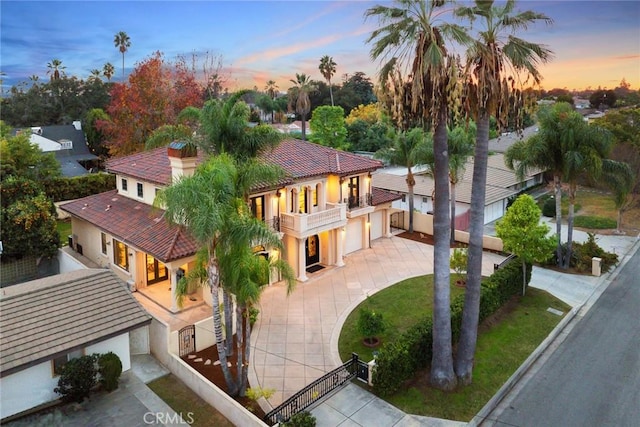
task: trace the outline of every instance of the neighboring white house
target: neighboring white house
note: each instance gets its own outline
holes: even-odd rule
[[[111,270],[99,269],[82,269],[4,288],[0,303],[0,322],[2,329],[0,340],[0,420],[4,422],[6,418],[60,398],[53,390],[57,385],[60,370],[67,361],[83,355],[112,352],[118,355],[122,363],[123,371],[130,370],[130,347],[138,347],[139,343],[130,340],[148,339],[147,325],[151,322],[151,318],[130,293],[123,282]],[[129,333],[136,330],[135,338],[131,338]]]
[[[538,170],[530,172],[523,180],[519,180],[514,172],[506,167],[503,154],[499,153],[489,156],[488,161],[484,220],[486,224],[501,218],[504,214],[509,198],[522,191],[542,183],[543,179],[543,172]],[[409,203],[406,179],[406,168],[394,167],[380,170],[372,175],[372,186],[401,195],[402,199],[393,202],[392,207],[397,209],[408,210]],[[416,183],[414,189],[414,209],[422,213],[431,213],[433,209],[433,201],[434,183],[433,178],[425,173],[424,168],[417,167],[414,172]],[[456,217],[465,216],[470,208],[473,168],[474,164],[473,157],[470,157],[465,168],[465,173],[461,180],[456,186]]]

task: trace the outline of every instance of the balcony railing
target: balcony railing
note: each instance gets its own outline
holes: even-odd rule
[[[280,218],[276,216],[275,216],[270,219],[265,219],[265,222],[270,229],[277,232],[281,231],[280,228]]]
[[[299,233],[303,233],[309,230],[327,228],[335,224],[336,226],[341,222],[346,221],[346,212],[345,205],[339,204],[327,204],[328,209],[318,212],[307,214],[301,214],[281,213],[280,220],[281,231],[288,230]]]
[[[364,208],[372,205],[372,198],[371,193],[366,193],[365,195],[358,197],[351,196],[344,199],[344,203],[347,204],[349,210]]]

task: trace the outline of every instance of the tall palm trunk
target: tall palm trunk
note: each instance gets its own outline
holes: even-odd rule
[[[207,268],[208,272],[208,278],[212,296],[214,332],[216,340],[216,346],[219,356],[220,364],[227,387],[229,395],[234,396],[237,392],[237,385],[234,381],[227,362],[227,354],[224,341],[220,311],[219,290],[219,270],[216,259],[212,258]]]
[[[233,350],[233,302],[231,294],[229,291],[223,289],[223,307],[224,313],[225,335],[225,345],[227,353],[231,354]]]
[[[567,248],[564,259],[563,265],[563,269],[568,269],[570,265],[570,262],[572,254],[572,248],[573,228],[575,209],[576,187],[576,183],[571,183],[569,187],[569,200],[567,226]]]
[[[407,176],[406,181],[408,187],[409,209],[409,233],[413,233],[414,215],[414,194],[415,178],[412,171],[412,167],[408,167],[408,172]]]
[[[249,314],[249,307],[245,306],[243,317],[244,331],[244,341],[245,345],[244,352],[244,362],[242,366],[242,381],[240,387],[240,396],[245,396],[248,382],[248,369],[251,349],[250,348],[250,338],[251,330]]]
[[[433,386],[441,390],[450,391],[456,387],[456,379],[453,367],[450,295],[450,271],[449,264],[450,252],[449,237],[450,233],[449,208],[448,204],[449,198],[448,162],[446,119],[446,109],[442,108],[439,114],[438,123],[435,129],[434,140],[435,171],[434,176],[436,195],[434,206],[434,256],[433,331],[433,350],[430,381]]]
[[[450,244],[455,244],[455,239],[456,205],[456,183],[452,181],[450,183],[450,215],[451,225]]]
[[[332,81],[328,80],[329,85],[330,95],[331,102],[332,108],[334,105],[334,100],[332,90],[331,82]]]
[[[557,258],[557,265],[561,268],[563,265],[563,255],[561,234],[562,224],[561,200],[562,196],[561,181],[559,174],[554,174],[555,202],[556,232],[557,240],[558,244],[556,252]]]
[[[244,340],[243,315],[245,308],[245,304],[236,304],[236,345],[237,367],[237,383],[239,387],[238,392],[238,396],[244,396],[243,388],[244,389],[243,375],[244,355]]]
[[[301,127],[302,133],[302,140],[305,141],[306,141],[306,114],[302,114],[301,117],[301,123],[302,129]]]
[[[489,115],[486,111],[481,113],[478,119],[476,142],[474,157],[473,181],[471,198],[467,278],[461,333],[456,361],[456,374],[460,383],[464,385],[471,384],[472,380],[474,358],[476,347],[479,319],[480,297],[482,270],[484,214],[488,155]]]

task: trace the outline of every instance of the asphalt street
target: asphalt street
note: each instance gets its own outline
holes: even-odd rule
[[[640,425],[640,250],[624,266],[617,276],[581,320],[577,321],[562,343],[552,353],[533,368],[529,376],[497,409],[483,425],[504,426],[526,426],[601,427],[605,426],[632,427]]]

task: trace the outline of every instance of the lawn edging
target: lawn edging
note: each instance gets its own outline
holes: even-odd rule
[[[502,386],[498,391],[472,419],[467,425],[473,427],[481,425],[516,384],[547,349],[558,337],[575,317],[584,305],[584,303],[571,309],[567,314],[553,330],[533,352],[529,356]]]

